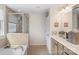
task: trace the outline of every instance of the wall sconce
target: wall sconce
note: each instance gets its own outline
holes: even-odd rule
[[[59,27],[59,23],[57,22],[55,22],[54,25],[54,27]]]
[[[68,27],[68,23],[66,21],[64,24],[64,27]]]

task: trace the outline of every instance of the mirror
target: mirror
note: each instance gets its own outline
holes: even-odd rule
[[[75,5],[72,10],[72,18],[73,24],[72,22],[73,26],[73,30],[74,29],[78,30],[79,28],[79,5]]]

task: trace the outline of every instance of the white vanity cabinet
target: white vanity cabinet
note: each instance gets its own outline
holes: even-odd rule
[[[53,55],[77,55],[77,54],[66,47],[60,43],[53,39],[52,40],[52,51]]]
[[[58,47],[57,44],[57,40],[56,42],[53,38],[52,41],[52,51],[53,55],[57,55],[58,54],[57,47]]]
[[[65,47],[64,46],[64,50],[63,55],[78,55],[69,49]]]
[[[63,53],[63,45],[56,41],[57,40],[52,40],[52,53],[55,55],[62,55]]]

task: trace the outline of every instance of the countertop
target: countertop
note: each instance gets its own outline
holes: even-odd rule
[[[52,39],[53,39],[60,43],[75,53],[79,55],[79,45],[77,45],[73,44],[62,38],[56,35],[52,35]]]

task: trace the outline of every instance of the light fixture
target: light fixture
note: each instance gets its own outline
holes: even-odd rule
[[[19,9],[16,11],[21,12],[21,10]]]
[[[36,6],[36,8],[40,8],[40,6]]]
[[[62,13],[64,10],[65,9],[62,9]]]
[[[69,9],[69,7],[66,7],[66,9]]]

